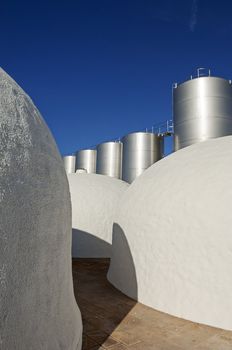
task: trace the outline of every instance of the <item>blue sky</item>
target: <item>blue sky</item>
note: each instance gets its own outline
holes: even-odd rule
[[[231,19],[232,5],[231,1],[187,0],[99,0],[13,1],[0,1],[0,64],[24,89],[32,98],[44,117],[52,132],[62,154],[69,154],[80,148],[86,148],[106,140],[117,138],[135,130],[140,130],[172,117],[172,83],[184,81],[194,74],[197,67],[211,68],[213,75],[232,78],[232,23]]]

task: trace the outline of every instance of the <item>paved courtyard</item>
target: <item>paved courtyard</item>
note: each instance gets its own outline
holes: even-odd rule
[[[232,350],[232,332],[222,330],[201,325],[180,319],[154,310],[134,301],[123,294],[116,289],[107,281],[106,276],[109,264],[109,259],[73,259],[73,274],[75,295],[82,314],[83,322],[83,350],[103,350],[107,349],[112,350]]]

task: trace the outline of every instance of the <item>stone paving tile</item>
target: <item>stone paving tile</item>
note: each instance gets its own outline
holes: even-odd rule
[[[106,277],[109,263],[109,259],[78,259],[73,261],[73,267],[74,289],[78,304],[81,310],[83,322],[83,346],[82,350],[190,350],[232,350],[232,332],[222,330],[198,324],[188,321],[157,311],[139,303],[127,297],[114,288],[107,280]]]
[[[199,344],[195,347],[194,346],[194,350],[231,350],[232,348],[232,335],[228,335],[228,332],[224,333],[224,331],[221,331],[221,332],[211,337],[205,341]]]
[[[114,345],[117,345],[118,343],[118,341],[114,339],[108,334],[100,330],[96,330],[88,333],[87,336],[96,343],[103,346],[105,348],[110,348]]]
[[[108,349],[112,349],[114,346],[114,348],[120,345],[120,346],[123,344],[119,344],[121,343],[117,341],[110,336],[104,341],[103,345],[102,343],[103,348]]]
[[[230,342],[232,342],[232,333],[231,331],[219,330],[219,331],[218,335],[221,336],[219,337],[225,341]]]
[[[212,337],[219,330],[214,328],[192,323],[187,323],[185,327],[180,328],[175,334],[171,333],[167,338],[175,344],[178,345],[183,348],[190,349],[196,346]],[[231,345],[232,347],[232,342]]]
[[[127,347],[122,344],[118,343],[118,344],[112,346],[112,348],[111,346],[109,350],[128,350],[128,347]]]
[[[99,348],[99,344],[98,344],[91,339],[87,336],[84,333],[83,336],[82,342],[83,342],[82,346],[82,350],[96,350],[94,349]]]
[[[141,341],[138,334],[134,332],[133,328],[129,331],[121,330],[123,331],[117,330],[113,331],[112,336],[115,339],[127,346],[131,346]]]
[[[136,344],[132,347],[128,347],[128,350],[144,350],[142,349],[151,350],[191,350],[188,348],[184,348],[181,346],[177,344],[175,344],[167,339],[163,338],[159,338],[158,336],[154,335],[152,335],[154,336],[149,338],[151,339],[148,339],[144,340],[139,343]]]
[[[139,319],[144,323],[151,325],[154,327],[162,328],[167,326],[167,324],[169,329],[171,328],[170,327],[174,330],[181,327],[186,325],[186,320],[181,319],[158,311],[150,308],[144,305],[138,303],[131,311],[130,314],[131,315]]]
[[[100,345],[104,343],[108,337],[109,335],[106,333],[102,331],[97,329],[96,331],[96,329],[91,331],[86,332],[86,329],[85,331],[87,336],[91,339],[98,344],[100,344]]]
[[[136,344],[131,347],[128,347],[127,350],[189,350],[188,348],[184,349],[180,347],[170,343],[164,342],[166,341],[160,342],[155,341],[151,343],[149,342],[143,342]]]

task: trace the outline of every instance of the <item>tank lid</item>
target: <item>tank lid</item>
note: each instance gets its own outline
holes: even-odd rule
[[[220,77],[212,76],[211,71],[211,69],[207,69],[202,67],[196,69],[196,74],[191,75],[189,80],[186,80],[180,83],[176,83],[176,82],[172,84],[172,89],[176,89],[178,86],[183,84],[192,80],[195,80],[201,78],[207,78],[220,79],[225,80],[227,79],[225,79]],[[227,80],[228,81],[229,84],[231,84],[231,80]]]
[[[76,151],[76,153],[84,151],[87,151],[96,152],[96,149],[92,149],[90,148],[88,149],[80,149]]]
[[[211,71],[212,70],[208,69],[202,67],[200,67],[196,69],[196,74],[190,76],[190,80],[191,80],[202,77],[210,77],[211,75]],[[183,84],[181,83],[179,84],[176,82],[172,84],[172,89],[174,89],[178,87],[178,85]]]
[[[76,157],[76,155],[74,154],[69,154],[67,155],[68,154],[62,156],[63,158],[72,157]]]
[[[129,136],[137,135],[141,134],[139,135],[152,135],[157,136],[159,135],[153,132],[147,131],[138,131],[136,132],[132,132],[127,134],[122,137],[122,141],[123,140]]]
[[[109,144],[121,144],[122,143],[120,139],[116,139],[118,140],[110,141],[106,141],[98,144],[97,147],[102,145]]]
[[[196,73],[191,75],[190,76],[190,80],[197,79],[195,78],[207,77],[211,77],[211,71],[212,70],[208,69],[202,67],[200,67],[196,69]],[[178,83],[173,83],[172,86],[173,89],[176,89],[178,87]],[[180,84],[182,84],[181,82]]]

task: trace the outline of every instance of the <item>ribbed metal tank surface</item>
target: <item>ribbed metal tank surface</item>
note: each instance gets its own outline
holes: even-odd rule
[[[116,178],[121,179],[122,175],[122,143],[120,142],[104,142],[106,143],[99,144],[97,147],[97,174],[107,175],[108,176]]]
[[[174,147],[175,151],[195,143],[207,140],[207,139],[220,137],[232,134],[232,86],[230,81],[221,78],[206,76],[187,81],[179,85],[175,85],[173,89],[173,108],[174,130]]]
[[[86,150],[81,150],[76,152],[76,170],[80,169],[84,169],[88,172],[86,173],[96,173],[96,150],[90,149],[84,149]]]
[[[157,161],[162,158],[162,138],[156,134],[145,132],[135,132],[127,135],[123,137],[122,141],[123,145],[123,151],[122,174],[122,179],[129,183],[133,182],[136,177],[140,175],[150,166]]]
[[[69,156],[64,156],[63,159],[64,165],[66,172],[66,173],[70,174],[68,173],[75,173],[75,169],[76,157],[75,155],[67,155]]]

